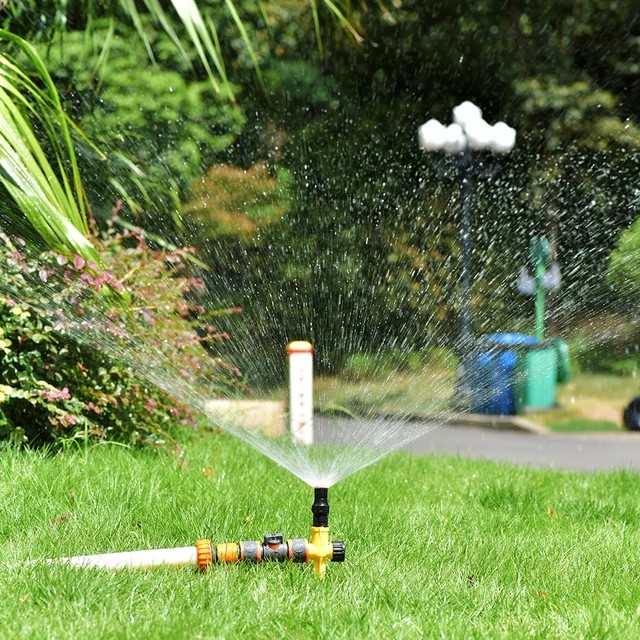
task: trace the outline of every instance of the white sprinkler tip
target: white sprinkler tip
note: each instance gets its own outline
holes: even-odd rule
[[[466,129],[467,125],[474,121],[482,118],[482,110],[470,101],[465,101],[453,108],[453,121],[464,129]]]
[[[428,151],[434,151],[443,149],[447,139],[447,130],[437,119],[429,119],[426,123],[419,127],[419,141],[422,148]]]
[[[506,153],[512,150],[515,144],[516,135],[516,131],[505,123],[500,121],[493,125],[493,141],[491,145],[492,150],[497,153]]]

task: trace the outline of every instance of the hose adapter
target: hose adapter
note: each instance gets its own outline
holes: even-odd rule
[[[263,541],[242,541],[235,543],[221,543],[214,545],[208,540],[197,541],[198,559],[197,563],[201,571],[205,571],[213,563],[232,563],[247,562],[260,563],[270,561],[283,562],[288,560],[297,563],[313,562],[315,570],[322,579],[325,575],[327,561],[345,562],[345,546],[343,541],[329,541],[328,517],[330,508],[328,502],[328,488],[319,487],[314,489],[314,502],[312,506],[313,519],[311,541],[303,538],[285,539],[282,533],[270,534],[265,535]]]

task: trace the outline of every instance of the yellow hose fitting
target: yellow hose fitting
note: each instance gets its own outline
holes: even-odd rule
[[[315,571],[321,579],[325,577],[327,560],[333,558],[333,544],[329,542],[329,527],[312,527],[312,531],[311,542],[308,546],[308,558],[313,561]]]
[[[204,573],[213,562],[213,549],[210,540],[200,540],[196,542],[197,562],[200,571]]]
[[[216,553],[217,561],[219,562],[231,564],[232,563],[237,563],[239,560],[238,545],[235,543],[220,543],[216,545]]]

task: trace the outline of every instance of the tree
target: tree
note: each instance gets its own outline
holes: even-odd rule
[[[58,92],[37,52],[21,36],[45,42],[49,45],[59,44],[65,32],[83,30],[90,34],[95,27],[104,25],[101,18],[109,19],[110,24],[93,68],[94,73],[103,71],[114,39],[115,23],[119,20],[128,20],[135,28],[153,66],[162,59],[153,49],[148,30],[158,28],[164,32],[183,61],[197,75],[192,56],[196,56],[215,92],[235,103],[235,95],[228,77],[222,47],[214,19],[215,10],[204,3],[186,3],[179,1],[144,0],[145,12],[140,12],[135,3],[128,0],[107,0],[97,3],[87,0],[69,4],[60,0],[48,0],[42,3],[28,0],[16,6],[12,3],[0,16],[3,38],[11,43],[35,67],[36,75],[46,86],[46,95],[20,70],[20,64],[6,54],[2,56],[5,80],[10,88],[4,87],[2,96],[13,120],[0,133],[0,139],[3,143],[0,159],[14,164],[11,176],[2,176],[2,183],[9,197],[7,211],[26,215],[48,244],[58,248],[65,247],[92,258],[96,257],[89,242],[80,238],[89,234],[84,193],[76,157]],[[20,91],[25,88],[29,91],[29,97],[51,112],[39,120],[44,126],[58,164],[58,173],[50,167],[29,122],[24,116],[24,109],[34,111]],[[232,0],[225,0],[224,18],[231,22],[244,45],[258,80],[264,86],[260,65],[244,20]],[[346,16],[350,4],[333,0],[325,3],[327,9],[353,38],[359,37]],[[50,183],[55,190],[61,180],[66,201],[53,202],[53,194],[43,198],[39,193],[29,193],[29,185]],[[262,16],[266,26],[268,19],[263,3],[243,3],[243,13]],[[319,14],[315,0],[311,0],[308,6],[316,26],[316,34],[320,37]],[[57,141],[58,135],[49,124],[49,116],[57,123],[63,142],[63,147]],[[21,146],[39,159],[18,157]],[[175,18],[170,17],[170,7],[184,30],[178,35],[175,26]],[[72,182],[66,176],[66,164],[72,167]],[[35,199],[40,198],[39,206],[29,206]],[[50,227],[48,220],[55,221],[55,230]],[[124,163],[130,163],[130,158],[125,156]],[[67,187],[73,182],[73,192]],[[37,9],[38,20],[33,19]]]

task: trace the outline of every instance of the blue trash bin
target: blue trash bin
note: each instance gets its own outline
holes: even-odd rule
[[[516,411],[515,382],[516,350],[520,348],[533,345],[538,342],[535,337],[517,333],[489,334],[479,344],[475,353],[471,359],[469,378],[471,390],[470,405],[471,412],[476,413],[498,415],[513,415]]]

